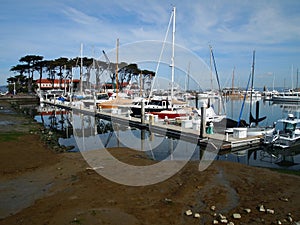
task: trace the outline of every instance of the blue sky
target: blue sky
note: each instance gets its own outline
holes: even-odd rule
[[[113,51],[116,45],[116,39],[119,38],[121,46],[132,43],[148,40],[163,41],[172,11],[172,6],[176,6],[176,44],[189,50],[193,54],[209,64],[209,44],[213,48],[222,87],[231,86],[232,69],[235,68],[235,85],[246,86],[252,63],[252,51],[256,50],[255,75],[255,87],[267,86],[271,89],[275,79],[275,86],[296,87],[296,72],[300,64],[300,1],[294,0],[260,0],[248,1],[228,0],[178,1],[180,0],[168,1],[155,0],[149,1],[127,0],[53,0],[49,1],[27,0],[2,0],[0,12],[0,84],[6,84],[6,79],[14,74],[8,72],[12,66],[16,65],[21,57],[30,54],[42,55],[46,59],[58,58],[62,56],[72,58],[80,55],[80,43],[84,44],[84,56],[90,57],[94,54],[96,58],[101,57],[102,50]],[[122,55],[122,48],[120,48],[120,58]],[[144,56],[148,54],[145,48]]]

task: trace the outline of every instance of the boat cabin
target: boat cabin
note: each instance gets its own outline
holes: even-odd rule
[[[278,120],[278,123],[276,125],[276,130],[280,130],[282,133],[291,134],[299,131],[300,127],[300,119],[298,119],[292,114],[288,114],[288,117],[285,119]]]

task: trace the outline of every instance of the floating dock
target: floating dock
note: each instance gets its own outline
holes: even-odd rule
[[[223,134],[219,133],[208,134],[204,134],[200,138],[200,131],[195,129],[187,128],[169,123],[161,121],[155,122],[152,120],[145,120],[143,124],[141,121],[141,118],[132,117],[127,114],[129,113],[123,114],[116,112],[115,113],[102,110],[99,110],[82,107],[78,107],[67,104],[58,104],[54,102],[48,101],[44,101],[40,103],[42,103],[54,106],[60,108],[73,111],[75,113],[79,113],[93,116],[116,123],[121,125],[138,128],[139,129],[146,129],[151,132],[170,137],[179,139],[190,142],[197,143],[204,146],[211,145],[215,148],[221,150],[239,150],[261,145],[262,137],[258,136],[241,138],[235,138],[231,135],[225,134],[225,129]]]

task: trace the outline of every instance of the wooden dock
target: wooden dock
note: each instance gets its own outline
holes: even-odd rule
[[[118,124],[126,126],[149,130],[151,132],[170,137],[194,143],[197,143],[204,146],[211,145],[215,148],[221,150],[237,150],[244,149],[260,145],[261,141],[261,137],[257,136],[253,137],[239,138],[235,138],[231,135],[226,136],[224,130],[224,134],[219,133],[207,134],[203,134],[204,137],[200,137],[200,131],[198,130],[191,129],[168,123],[162,121],[156,122],[149,120],[142,123],[140,118],[132,117],[126,114],[122,114],[114,113],[102,110],[91,109],[83,107],[79,108],[74,106],[63,104],[58,104],[53,102],[47,101],[42,102],[42,103],[54,106],[60,108],[73,111],[75,113],[79,113],[93,116],[98,117],[105,120],[111,121]]]

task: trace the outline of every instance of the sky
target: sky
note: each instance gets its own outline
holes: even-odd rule
[[[182,65],[175,72],[181,71],[181,78],[176,81],[183,83],[185,74],[191,71],[191,75],[204,87],[208,87],[210,60],[210,50],[208,46],[212,46],[221,87],[231,87],[233,72],[235,86],[245,87],[251,70],[253,53],[255,49],[255,73],[254,86],[258,88],[266,86],[270,89],[279,86],[288,88],[297,87],[297,68],[300,68],[300,0],[253,0],[249,1],[229,0],[203,0],[199,1],[191,0],[182,1],[156,0],[149,1],[137,0],[53,0],[49,1],[31,0],[3,0],[0,9],[0,85],[5,85],[8,77],[15,76],[9,71],[12,66],[17,65],[20,58],[26,55],[40,55],[47,59],[53,59],[61,57],[73,58],[79,56],[81,43],[83,44],[83,56],[94,57],[104,60],[102,50],[108,51],[111,61],[115,61],[116,39],[120,41],[119,55],[121,60],[129,63],[136,62],[145,62],[138,67],[147,67],[147,61],[158,61],[165,37],[168,43],[172,42],[172,25],[168,34],[166,34],[172,13],[172,7],[176,6],[175,59],[175,65]],[[165,65],[170,64],[170,57],[166,54],[164,61]],[[125,54],[129,52],[137,58],[132,59]],[[179,49],[184,49],[185,53],[181,53]],[[165,52],[170,51],[171,44]],[[164,75],[168,70],[163,70]]]

